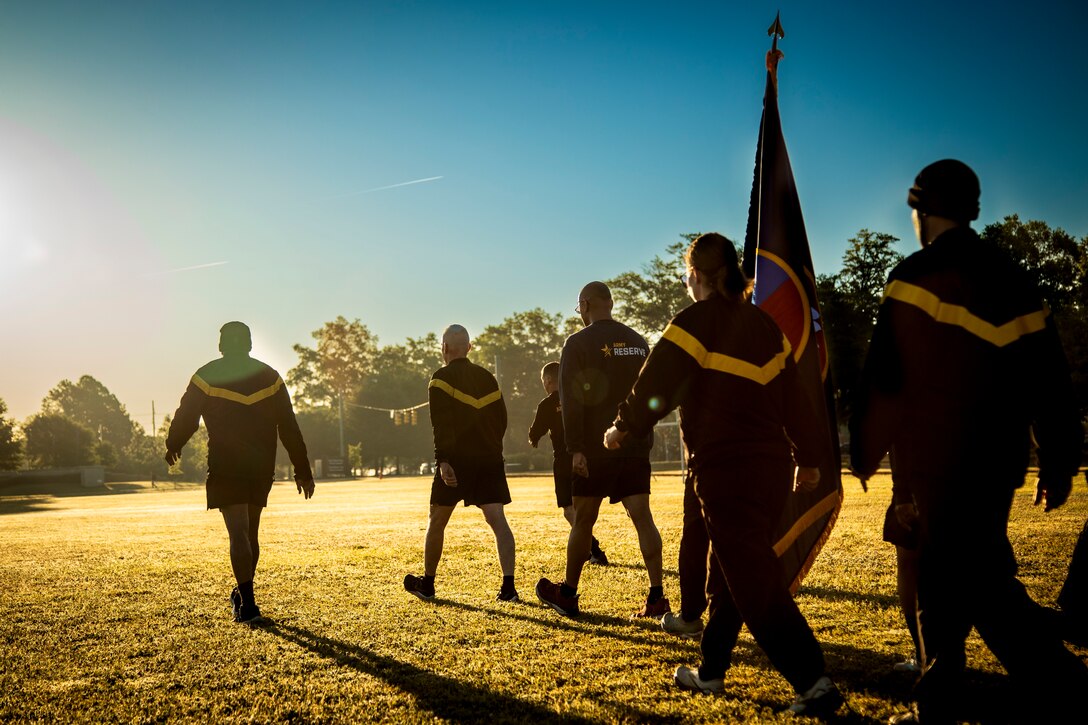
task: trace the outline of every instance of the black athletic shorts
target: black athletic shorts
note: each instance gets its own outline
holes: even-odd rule
[[[228,505],[245,504],[262,507],[266,507],[268,496],[274,482],[270,479],[262,481],[258,480],[235,478],[225,478],[209,476],[206,483],[207,509],[220,509]]]
[[[572,492],[574,496],[601,498],[609,498],[609,502],[614,504],[631,495],[650,494],[651,470],[648,458],[636,457],[602,457],[587,459],[589,478],[573,475]]]
[[[572,486],[573,474],[571,466],[571,457],[568,453],[553,459],[553,474],[557,506],[563,508],[572,505]]]
[[[465,506],[492,504],[508,504],[512,501],[505,473],[505,465],[503,459],[478,459],[467,458],[449,461],[459,482],[456,487],[447,486],[443,481],[440,474],[440,467],[437,466],[431,489],[430,504],[442,506],[455,506],[463,500]]]
[[[883,541],[908,549],[917,550],[919,543],[918,524],[912,529],[907,529],[900,524],[895,514],[895,506],[894,502],[887,508],[883,528]]]

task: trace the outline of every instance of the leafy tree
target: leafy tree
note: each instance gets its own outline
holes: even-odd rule
[[[869,333],[874,323],[889,273],[904,257],[893,248],[899,239],[893,235],[861,229],[855,237],[849,239],[843,256],[842,267],[837,276],[837,287],[861,318],[869,321]]]
[[[359,319],[349,321],[341,315],[334,319],[311,333],[317,344],[312,348],[297,344],[292,347],[299,356],[299,364],[288,372],[286,381],[294,392],[295,399],[299,404],[312,406],[336,403],[353,396],[359,391],[367,376],[376,345],[377,339]]]
[[[614,315],[617,319],[643,334],[652,344],[657,340],[670,320],[691,302],[678,278],[685,272],[683,256],[688,246],[699,234],[681,234],[682,239],[666,247],[665,256],[656,256],[638,272],[625,272],[605,282],[610,287],[615,303]]]
[[[164,458],[165,449],[163,439],[145,434],[142,429],[133,438],[129,445],[121,454],[119,468],[126,472],[161,478],[167,476],[168,468]]]
[[[64,379],[48,393],[42,404],[42,412],[51,415],[62,415],[92,431],[96,438],[111,445],[114,453],[102,452],[116,464],[116,452],[126,449],[136,432],[136,427],[123,405],[103,384],[90,375],[84,375],[75,383]]]
[[[7,409],[6,403],[0,398],[0,470],[16,470],[22,460],[22,442],[16,437],[13,421],[5,416]]]
[[[404,344],[384,346],[375,353],[371,374],[352,404],[349,430],[356,441],[359,460],[365,465],[379,467],[395,462],[411,471],[417,470],[420,463],[432,460],[433,454],[429,409],[425,407],[415,410],[415,426],[411,422],[411,415],[401,416],[399,422],[386,411],[372,408],[403,410],[427,401],[427,386],[431,374],[443,365],[440,342],[434,332],[423,337],[407,339]]]
[[[88,465],[95,463],[95,454],[96,436],[89,428],[62,415],[47,413],[41,413],[31,418],[24,426],[25,444],[26,455],[32,466],[39,468],[52,468]]]
[[[1082,307],[1088,300],[1085,296],[1088,269],[1088,237],[1078,241],[1060,228],[1054,229],[1044,222],[1036,220],[1021,222],[1017,214],[1012,214],[997,222],[985,226],[980,236],[1007,250],[1033,278],[1053,311],[1062,312],[1069,308]]]
[[[183,448],[181,458],[168,472],[179,479],[185,481],[197,482],[206,480],[207,474],[208,440],[207,429],[201,424]],[[171,415],[165,415],[159,431],[159,440],[165,441],[168,434],[171,421]],[[165,453],[165,449],[161,449],[161,455]]]

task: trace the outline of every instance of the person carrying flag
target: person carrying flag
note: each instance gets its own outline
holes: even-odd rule
[[[250,330],[243,322],[227,322],[220,330],[219,349],[223,356],[206,364],[193,375],[172,420],[165,443],[167,464],[173,465],[180,459],[182,450],[203,418],[208,431],[208,475],[206,485],[207,507],[220,509],[229,535],[231,565],[237,583],[230,596],[236,623],[255,623],[262,619],[252,588],[260,552],[258,536],[261,516],[274,480],[277,434],[291,458],[298,492],[311,499],[315,487],[306,449],[284,381],[274,369],[248,355],[252,347]]]
[[[680,688],[704,692],[720,692],[743,623],[797,693],[789,712],[808,715],[830,714],[843,702],[840,692],[826,675],[822,649],[788,590],[781,562],[773,548],[773,534],[795,482],[799,489],[812,489],[820,478],[818,466],[828,432],[808,396],[802,395],[791,346],[770,315],[748,302],[752,286],[741,270],[734,243],[717,233],[698,236],[687,249],[685,284],[694,303],[680,312],[667,326],[605,436],[605,445],[612,450],[651,431],[654,423],[678,406],[693,484],[711,544],[709,616],[701,641],[703,662],[699,668],[678,667],[673,677]]]
[[[453,324],[443,332],[441,352],[446,365],[433,374],[428,389],[437,470],[431,488],[429,518],[425,539],[424,576],[408,574],[404,579],[404,590],[426,602],[435,598],[434,580],[443,550],[445,529],[458,503],[479,507],[494,534],[503,578],[497,601],[520,601],[514,585],[515,561],[515,541],[504,512],[504,506],[511,501],[502,452],[504,435],[507,427],[507,411],[496,379],[490,372],[467,359],[471,347],[469,335],[464,326]]]
[[[995,245],[981,239],[969,226],[979,215],[980,186],[976,174],[962,162],[946,158],[922,169],[907,198],[922,248],[892,269],[871,341],[851,422],[851,466],[862,481],[873,474],[885,454],[894,447],[895,485],[908,488],[917,507],[919,629],[923,670],[915,691],[917,710],[900,721],[949,722],[956,720],[965,665],[965,641],[973,625],[1019,687],[1027,720],[1045,721],[1082,710],[1088,670],[1063,644],[1016,576],[1017,564],[1006,531],[1015,490],[1025,483],[1032,429],[1038,443],[1039,471],[1036,504],[1045,500],[1047,512],[1064,504],[1080,461],[1083,436],[1068,367],[1052,317],[1026,272]]]

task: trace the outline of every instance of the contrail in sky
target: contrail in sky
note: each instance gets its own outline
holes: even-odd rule
[[[442,176],[435,176],[384,186],[378,187],[361,191],[353,192],[336,197],[334,198],[341,199],[366,194],[378,191],[435,181],[445,178]]]
[[[220,266],[229,264],[229,261],[217,261],[219,262],[214,262],[190,266],[157,272],[150,273],[144,276],[147,277],[152,277],[163,276],[169,274],[184,272]]]

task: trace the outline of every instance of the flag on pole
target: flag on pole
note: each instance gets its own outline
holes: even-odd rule
[[[745,243],[743,267],[746,275],[755,280],[753,301],[775,319],[792,346],[804,394],[811,396],[819,414],[826,418],[829,431],[826,450],[820,465],[820,482],[813,492],[793,492],[776,533],[774,549],[782,561],[790,590],[795,592],[830,534],[842,504],[841,464],[833,392],[828,373],[828,358],[816,292],[815,275],[797,191],[782,132],[777,99],[777,61],[782,57],[777,48],[777,39],[784,36],[778,16],[768,32],[775,37],[767,60],[768,70]]]

